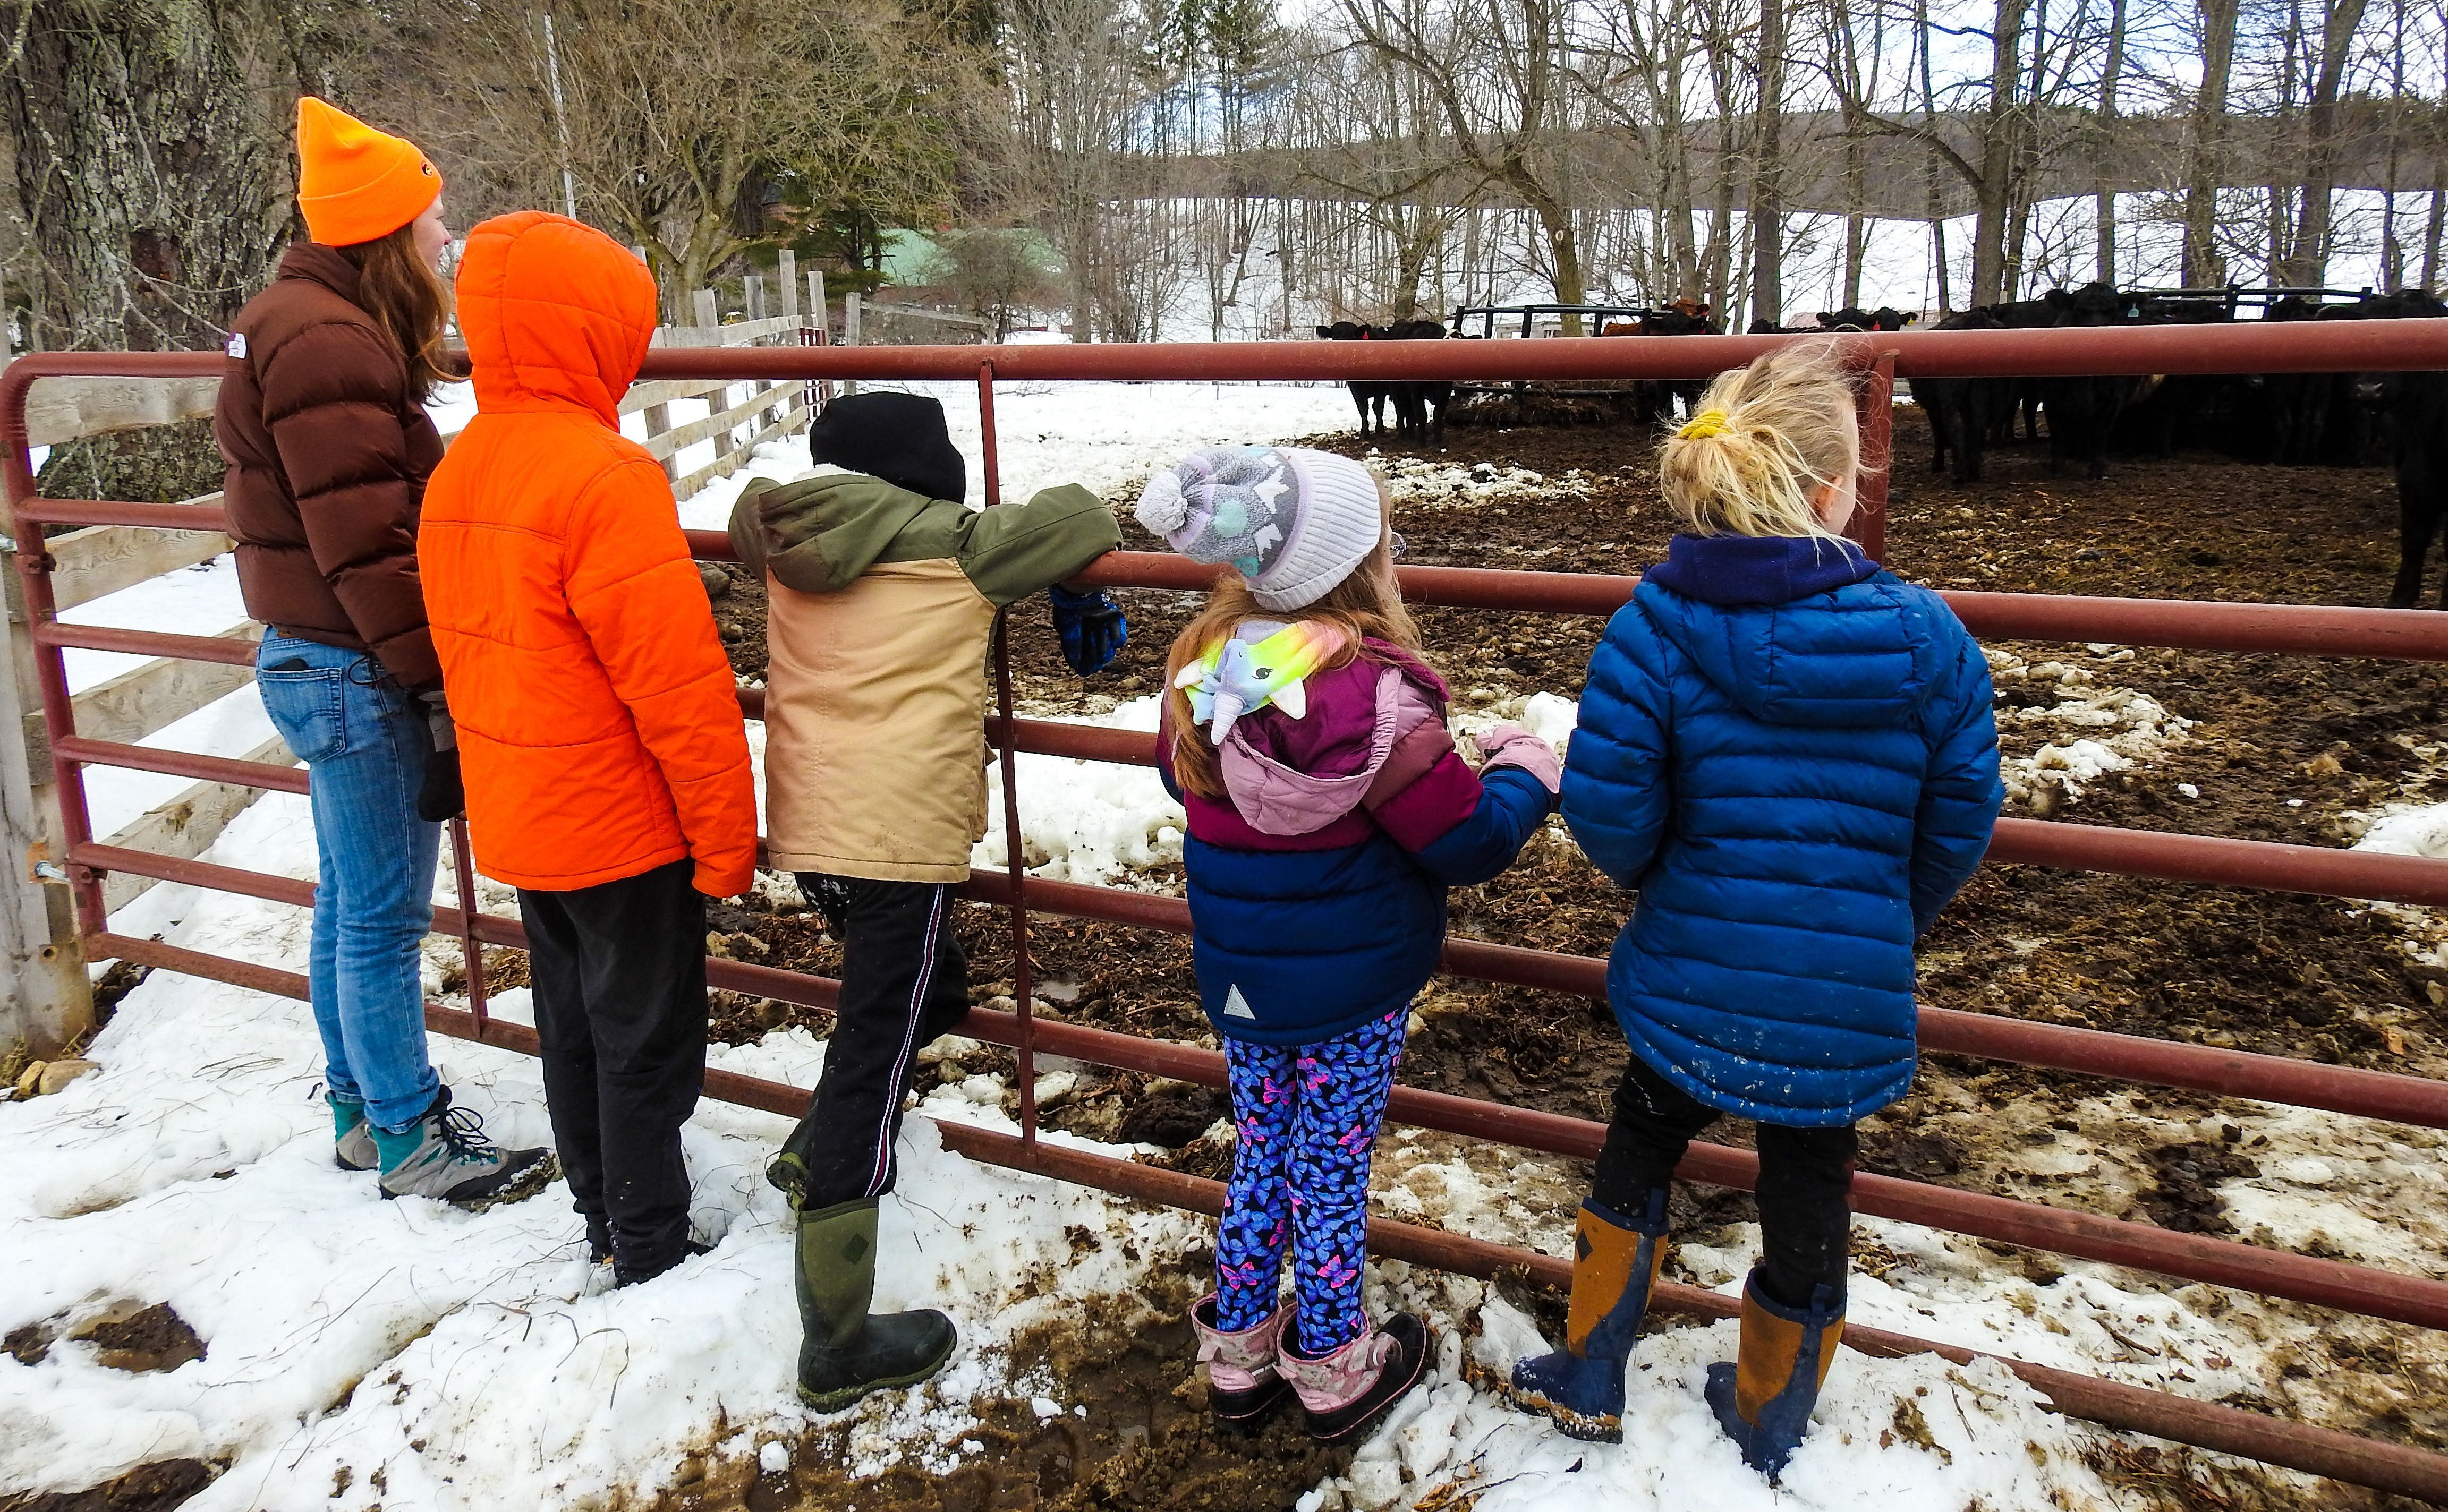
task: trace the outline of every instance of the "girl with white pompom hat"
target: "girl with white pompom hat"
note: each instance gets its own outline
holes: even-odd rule
[[[1486,765],[1476,772],[1458,753],[1444,723],[1445,684],[1426,664],[1396,583],[1385,490],[1368,469],[1344,457],[1294,447],[1214,447],[1195,452],[1148,484],[1136,518],[1183,556],[1222,566],[1207,608],[1174,643],[1159,748],[1159,770],[1188,814],[1185,858],[1201,1003],[1224,1044],[1239,1146],[1217,1244],[1216,1287],[1192,1313],[1218,1421],[1246,1427],[1296,1393],[1315,1438],[1354,1437],[1418,1382],[1430,1351],[1425,1323],[1407,1314],[1372,1326],[1361,1304],[1369,1156],[1392,1084],[1413,997],[1435,970],[1444,941],[1446,888],[1482,881],[1506,869],[1551,811],[1560,774],[1556,752],[1529,733],[1504,726],[1478,739]],[[1280,1270],[1289,1251],[1295,1300],[1279,1305]]]

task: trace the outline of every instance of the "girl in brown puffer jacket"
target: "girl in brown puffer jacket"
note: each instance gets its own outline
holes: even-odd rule
[[[419,150],[309,97],[299,101],[300,204],[311,238],[284,254],[277,281],[235,318],[214,424],[226,463],[225,504],[245,606],[265,627],[257,682],[275,728],[308,767],[319,864],[308,972],[342,1168],[376,1168],[383,1196],[420,1195],[473,1206],[542,1185],[551,1170],[544,1149],[503,1151],[483,1138],[472,1112],[455,1108],[426,1055],[419,945],[430,928],[440,820],[457,809],[455,753],[437,754],[449,728],[416,565],[415,534],[425,482],[444,451],[422,403],[442,373],[449,294],[437,269],[449,235],[441,217],[439,175]]]

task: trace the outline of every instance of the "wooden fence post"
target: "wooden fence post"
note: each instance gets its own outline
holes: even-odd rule
[[[777,289],[781,306],[780,314],[796,316],[800,312],[794,253],[788,249],[781,249],[777,255]]]
[[[809,299],[809,322],[818,332],[819,345],[831,343],[830,319],[824,274],[821,269],[813,269],[806,275]],[[829,379],[811,386],[807,401],[812,413],[832,398],[833,387]]]
[[[8,666],[0,671],[0,828],[5,828],[6,854],[0,860],[0,1053],[20,1040],[34,1058],[50,1058],[92,1025],[92,992],[67,886],[56,855],[61,822],[48,748],[29,740],[42,723],[25,716],[41,706],[31,650],[16,601],[13,552],[0,554],[0,570],[9,574]]]
[[[764,279],[761,275],[750,274],[743,277],[743,292],[746,319],[753,322],[764,319],[767,314]]]
[[[853,347],[861,345],[861,297],[854,289],[846,294],[842,345]],[[855,395],[859,390],[858,382],[854,379],[844,382],[843,390],[846,395]]]

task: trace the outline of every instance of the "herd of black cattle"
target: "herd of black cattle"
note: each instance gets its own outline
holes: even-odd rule
[[[2105,477],[2110,451],[2166,458],[2180,449],[2212,450],[2249,462],[2294,465],[2388,464],[2394,468],[2400,512],[2400,565],[2387,603],[2411,608],[2419,596],[2425,554],[2448,517],[2448,372],[2204,375],[2153,378],[1923,378],[1911,381],[1911,397],[1928,413],[1933,438],[1932,470],[1965,484],[1980,479],[1983,448],[2013,441],[2018,415],[2027,440],[2037,440],[2045,414],[2053,473],[2078,467],[2093,480]],[[2238,315],[2233,299],[2160,296],[2095,283],[2033,299],[1979,307],[1946,317],[1938,330],[1995,330],[2226,323]],[[1456,392],[1451,382],[1350,383],[1363,434],[1385,433],[1387,407],[1400,440],[1444,439],[1444,410]],[[2405,293],[2328,304],[2294,294],[2275,299],[2258,316],[2272,321],[2448,317],[2448,307],[2427,293]],[[1706,306],[1682,301],[1632,322],[1610,323],[1598,334],[1610,336],[1722,333]],[[1696,380],[1635,384],[1631,417],[1647,424],[1689,413],[1704,385]],[[1890,309],[1822,312],[1810,328],[1754,324],[1750,332],[1899,331],[1915,318]],[[1345,321],[1315,328],[1322,340],[1444,340],[1449,332],[1440,320],[1406,320],[1381,327]],[[2448,610],[2448,576],[2443,576],[2438,603]]]

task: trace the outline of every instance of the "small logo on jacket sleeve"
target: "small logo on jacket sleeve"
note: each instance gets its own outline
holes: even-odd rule
[[[224,348],[225,355],[233,359],[243,360],[248,356],[248,345],[246,335],[241,331],[235,331],[229,336]]]
[[[1257,1016],[1250,1008],[1235,984],[1229,988],[1222,1012],[1223,1016],[1233,1017],[1255,1021]]]

